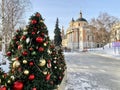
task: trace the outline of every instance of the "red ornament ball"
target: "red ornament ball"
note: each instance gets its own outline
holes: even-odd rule
[[[33,32],[37,32],[37,28],[32,29],[35,31]]]
[[[22,40],[26,40],[26,36],[23,35],[21,38]]]
[[[29,54],[27,53],[29,52],[26,51],[22,52],[23,57],[24,56],[27,56]]]
[[[17,39],[14,35],[13,39],[16,40]]]
[[[28,49],[31,51],[34,49],[31,47]]]
[[[40,34],[43,36],[46,34],[42,33]]]
[[[41,37],[37,37],[36,40],[36,42],[41,43],[43,42],[43,38]]]
[[[31,89],[33,90],[38,90],[35,88],[35,87]]]
[[[39,17],[40,17],[40,13],[37,13],[36,16]]]
[[[11,52],[9,50],[7,53],[7,56],[11,56]]]
[[[35,76],[36,75],[32,74],[29,76],[29,80],[34,80]]]
[[[18,50],[21,50],[22,46],[20,44],[18,47]]]
[[[47,66],[49,68],[51,68],[51,63],[48,63]]]
[[[48,81],[50,80],[50,76],[52,75],[48,74],[47,74],[45,79]]]
[[[13,69],[10,71],[13,73],[16,71]]]
[[[48,41],[46,41],[46,44],[48,44]]]
[[[53,85],[55,83],[52,81],[50,81],[50,84]]]
[[[15,60],[19,60],[19,57],[16,57]]]
[[[7,77],[7,73],[4,73],[4,77],[6,78]]]
[[[16,41],[16,44],[19,45],[19,41]]]
[[[36,32],[32,32],[32,35],[36,34],[34,33]]]
[[[44,50],[43,46],[42,48],[41,46],[38,50],[39,52],[43,52]]]
[[[32,24],[36,24],[38,22],[36,20],[32,20],[31,22]]]
[[[19,32],[19,30],[16,30],[16,32]]]
[[[7,90],[6,86],[0,86],[0,90]]]
[[[49,63],[51,63],[51,60],[46,61]]]
[[[24,86],[22,82],[21,81],[17,81],[15,82],[14,82],[13,86],[13,90],[23,90],[23,86]]]
[[[59,76],[59,80],[62,80],[62,78],[63,77]]]
[[[50,48],[53,49],[56,47],[54,45],[50,45]]]
[[[18,68],[18,71],[21,72],[23,70],[20,68]]]
[[[32,61],[28,64],[31,66],[33,66],[34,63]]]

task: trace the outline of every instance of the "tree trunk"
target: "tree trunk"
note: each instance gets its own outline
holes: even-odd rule
[[[4,58],[6,48],[5,47],[6,42],[5,41],[5,32],[4,34],[5,29],[5,25],[4,18],[5,20],[4,15],[4,0],[2,0],[2,36],[3,34],[2,39],[2,62],[4,62],[5,58],[5,56]]]

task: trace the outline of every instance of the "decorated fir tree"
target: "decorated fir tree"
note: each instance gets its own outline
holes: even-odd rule
[[[7,75],[0,67],[0,84],[2,88],[7,88],[4,86],[6,83]],[[1,90],[1,89],[0,88],[0,90]]]
[[[53,48],[51,48],[51,44],[49,39],[48,32],[46,25],[45,25],[41,15],[38,12],[34,14],[36,15],[31,16],[29,25],[28,25],[26,29],[22,30],[18,30],[13,38],[10,43],[9,48],[7,53],[8,59],[10,62],[10,71],[6,80],[5,83],[0,85],[0,90],[4,90],[3,87],[7,88],[7,90],[53,90],[57,88],[57,87],[61,82],[64,75],[64,73],[65,69],[61,71],[60,66],[61,68],[61,64],[59,67],[59,63],[56,59],[56,64],[54,59],[60,57],[56,55],[58,54],[57,53],[53,53]],[[55,67],[59,68],[59,70],[55,70],[57,69]],[[65,68],[65,63],[64,66]],[[58,73],[60,74],[55,74]]]
[[[52,50],[51,54],[52,58],[52,62],[51,62],[54,67],[52,67],[53,72],[55,79],[54,77],[54,81],[56,85],[60,85],[60,83],[61,83],[64,76],[65,75],[66,65],[64,58],[64,56],[62,52],[62,49],[57,50],[57,48],[56,50],[54,45],[51,45],[50,48],[51,52]]]
[[[55,28],[54,33],[55,34],[54,38],[54,42],[55,46],[59,46],[62,45],[62,39],[60,30],[59,25],[59,21],[57,17]]]
[[[62,38],[59,26],[58,23],[59,25],[59,21],[57,17],[54,33],[55,33],[54,40],[54,44],[53,49],[51,49],[53,53],[52,55],[51,53],[51,55],[53,59],[53,61],[52,61],[55,67],[53,67],[57,69],[53,69],[55,73],[54,73],[57,79],[56,78],[56,83],[59,84],[60,84],[65,74],[66,66],[66,65],[63,52],[62,47]]]

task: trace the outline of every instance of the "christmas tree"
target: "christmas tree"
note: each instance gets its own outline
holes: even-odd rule
[[[50,49],[52,52],[51,54],[52,58],[52,62],[51,62],[54,67],[52,67],[53,72],[55,79],[54,77],[54,81],[56,85],[60,85],[61,82],[65,74],[66,66],[65,59],[64,61],[64,56],[62,52],[62,50],[60,47],[58,51],[53,44],[52,46],[51,44]]]
[[[59,84],[60,84],[64,75],[65,68],[63,71],[61,71],[60,66],[62,65],[58,66],[60,73],[59,71],[59,75],[55,73],[57,72],[54,67],[55,67],[60,63],[54,63],[54,55],[57,55],[57,53],[53,53],[55,54],[52,56],[53,52],[51,46],[50,40],[48,35],[48,31],[46,25],[45,25],[41,15],[38,12],[34,14],[36,15],[31,16],[29,24],[26,28],[27,29],[21,30],[23,29],[18,30],[12,40],[11,40],[9,48],[7,52],[8,59],[10,62],[10,71],[8,76],[6,80],[6,83],[1,86],[3,86],[9,90],[51,90],[56,89]],[[0,87],[0,90],[4,90],[3,87]],[[56,82],[58,79],[60,82]],[[57,58],[59,57],[58,55]]]
[[[3,86],[6,84],[6,79],[7,75],[0,67],[0,85],[4,85],[0,87],[5,88],[7,87]],[[0,88],[0,90],[1,90],[1,89]]]
[[[60,84],[62,79],[63,79],[64,75],[65,75],[66,65],[64,58],[62,47],[62,39],[60,29],[58,24],[59,22],[58,18],[57,18],[54,32],[55,33],[54,40],[54,48],[52,50],[53,54],[51,55],[54,60],[53,61],[54,65],[56,69],[55,70],[53,69],[55,73],[54,73],[56,77],[57,75],[56,79],[57,77],[56,82],[58,84]]]
[[[54,38],[54,42],[55,46],[60,46],[62,41],[61,34],[59,26],[59,21],[57,17],[55,28],[54,32],[55,34]]]

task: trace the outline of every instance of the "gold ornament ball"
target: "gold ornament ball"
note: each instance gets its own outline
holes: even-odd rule
[[[20,62],[18,61],[14,61],[13,64],[13,68],[16,68],[20,66]]]
[[[56,65],[54,68],[57,69]]]
[[[52,62],[56,63],[56,59],[55,61]]]
[[[46,60],[44,59],[40,59],[39,62],[40,62],[39,66],[44,66],[46,64]]]
[[[2,78],[4,78],[4,75],[2,75]]]
[[[27,60],[23,60],[23,64],[27,64]]]
[[[40,20],[40,22],[45,22],[42,20]]]
[[[23,34],[24,35],[28,34],[28,32],[26,31],[24,31]]]
[[[7,83],[11,83],[11,80],[8,80]]]
[[[27,31],[27,27],[24,27],[23,30],[26,31]]]
[[[61,68],[58,69],[61,70]]]
[[[0,78],[0,82],[1,84],[1,80]]]
[[[16,78],[13,76],[9,77],[13,80]]]
[[[27,75],[29,74],[29,71],[28,70],[24,70],[24,74]]]
[[[45,44],[44,42],[44,46],[47,46],[46,42]]]
[[[59,86],[61,85],[57,85],[57,88],[61,87]]]
[[[15,58],[10,59],[13,61],[14,61],[17,59]]]
[[[47,52],[50,54],[51,54],[51,52],[48,48]]]
[[[54,57],[55,61],[57,58],[58,57]]]
[[[46,75],[47,75],[47,71],[43,71],[43,74]]]

